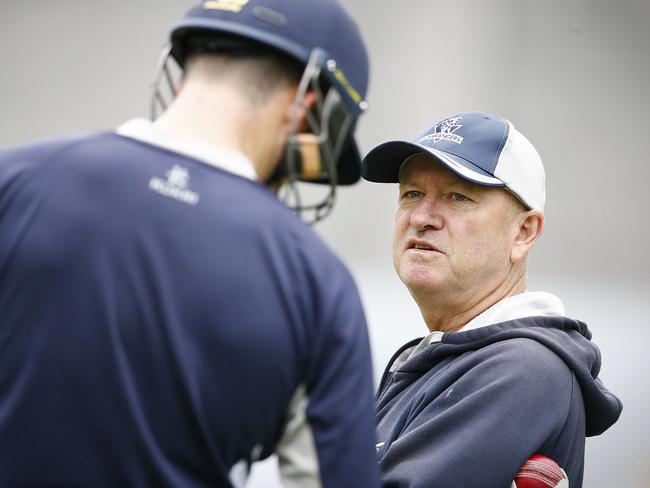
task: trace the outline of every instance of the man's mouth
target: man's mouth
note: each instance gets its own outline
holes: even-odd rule
[[[418,240],[409,241],[407,246],[407,250],[412,250],[410,249],[421,251],[442,252],[437,247],[427,242]]]

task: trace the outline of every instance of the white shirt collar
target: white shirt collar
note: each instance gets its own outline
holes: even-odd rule
[[[258,179],[256,172],[252,163],[244,154],[236,150],[214,147],[208,144],[189,140],[166,133],[155,127],[151,121],[141,118],[137,118],[126,122],[117,128],[116,133],[120,135],[187,156],[209,165],[255,181]]]
[[[496,303],[470,321],[457,332],[471,330],[490,325],[520,318],[532,316],[565,316],[565,308],[559,297],[547,292],[526,292],[508,297]]]
[[[559,297],[547,292],[526,292],[508,297],[496,303],[477,316],[456,332],[468,331],[511,320],[533,316],[565,316],[565,308]],[[428,335],[416,346],[405,351],[394,362],[390,370],[394,371],[409,358],[429,345],[442,341],[444,333],[440,331],[433,331]]]

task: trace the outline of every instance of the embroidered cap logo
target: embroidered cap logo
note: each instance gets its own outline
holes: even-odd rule
[[[461,144],[464,138],[461,136],[454,133],[463,126],[458,123],[463,117],[452,117],[442,121],[434,127],[434,132],[420,139],[419,143],[426,142],[436,143],[442,140],[453,142]]]

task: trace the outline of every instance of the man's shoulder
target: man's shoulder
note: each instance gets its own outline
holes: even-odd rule
[[[510,364],[519,363],[526,365],[535,364],[548,369],[568,370],[572,368],[571,356],[582,360],[583,349],[594,348],[587,339],[589,334],[585,325],[573,319],[560,315],[546,316],[541,315],[520,317],[486,326],[455,333],[445,334],[443,342],[449,345],[451,351],[470,352],[479,358],[478,363],[485,361],[492,362],[496,361]]]
[[[32,180],[41,178],[48,179],[47,170],[53,168],[59,168],[58,162],[74,160],[74,148],[90,143],[95,143],[106,138],[106,134],[96,133],[55,138],[31,143],[4,147],[0,149],[0,187],[5,187],[24,178]],[[107,150],[105,144],[99,152]]]
[[[292,223],[286,228],[290,233],[295,252],[298,260],[310,274],[313,282],[317,283],[323,288],[334,290],[343,288],[355,288],[354,281],[350,272],[338,255],[308,226],[301,221],[297,216],[291,214]],[[294,213],[287,209],[290,214]]]
[[[56,152],[75,145],[84,141],[94,139],[99,134],[85,134],[81,135],[76,135],[47,139],[30,143],[11,145],[0,148],[0,164],[7,164],[14,161],[24,160],[28,158],[35,160],[51,157]]]
[[[534,339],[523,337],[517,337],[492,343],[468,354],[466,358],[461,360],[467,365],[464,369],[464,373],[457,378],[457,382],[472,391],[479,390],[488,392],[502,398],[510,398],[525,405],[547,404],[555,402],[568,406],[572,395],[575,379],[572,369],[555,351]]]
[[[477,351],[483,358],[492,368],[499,367],[508,370],[511,375],[520,376],[527,376],[536,371],[543,371],[549,374],[571,371],[569,367],[558,354],[546,345],[533,338],[525,337],[514,337],[494,342],[485,346]]]

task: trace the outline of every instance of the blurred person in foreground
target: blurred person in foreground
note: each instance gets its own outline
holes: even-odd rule
[[[166,107],[162,85],[156,90],[153,106],[167,108],[155,122],[137,118],[113,132],[68,138],[0,151],[0,486],[171,487],[243,486],[252,463],[277,452],[284,485],[292,487],[373,487],[379,485],[372,404],[372,376],[366,325],[356,287],[344,266],[272,190],[288,185],[291,203],[317,221],[330,211],[337,184],[352,184],[360,178],[360,159],[352,133],[363,109],[368,76],[366,49],[354,21],[336,0],[221,0],[200,2],[174,27],[157,76],[176,91],[170,54],[184,74],[172,104]],[[327,185],[324,201],[308,206],[299,196],[299,179]]]
[[[544,225],[545,175],[541,159],[532,144],[508,121],[491,113],[469,112],[446,117],[417,135],[413,141],[392,141],[379,145],[366,156],[363,163],[364,178],[375,182],[400,184],[395,221],[393,255],[395,269],[420,308],[429,333],[402,346],[391,359],[382,378],[376,400],[378,428],[378,454],[386,487],[508,487],[524,462],[534,453],[552,458],[566,471],[572,488],[581,487],[583,477],[585,436],[599,435],[617,421],[623,405],[598,380],[601,358],[587,325],[566,315],[561,299],[549,293],[527,291],[527,258]]]

